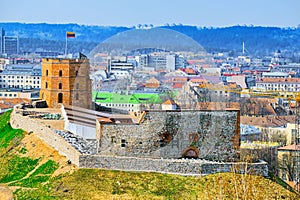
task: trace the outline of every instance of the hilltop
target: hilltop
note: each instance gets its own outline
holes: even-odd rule
[[[9,122],[11,112],[7,112],[0,117],[0,195],[1,199],[12,197],[12,190],[16,199],[128,199],[137,199],[141,198],[152,199],[236,199],[242,198],[245,199],[298,199],[297,194],[292,192],[271,180],[263,177],[244,174],[224,173],[215,174],[202,177],[189,177],[174,175],[155,173],[124,172],[118,171],[95,169],[78,169],[74,165],[67,163],[68,159],[60,155],[52,148],[42,141],[33,133],[25,133],[24,131],[12,129]]]
[[[300,28],[287,28],[271,27],[249,26],[242,26],[238,25],[229,27],[202,27],[183,25],[166,25],[168,26],[156,27],[174,30],[186,35],[192,38],[202,46],[209,52],[220,51],[227,51],[234,55],[242,52],[242,43],[245,42],[246,52],[252,55],[262,56],[263,55],[273,55],[274,52],[279,49],[291,56],[295,56],[295,59],[300,59],[294,54],[300,51]],[[69,42],[69,50],[75,52],[82,52],[87,54],[100,43],[117,34],[125,31],[139,29],[135,27],[101,26],[92,26],[73,24],[48,24],[44,23],[36,24],[14,23],[0,23],[0,27],[4,28],[7,35],[18,35],[20,39],[20,52],[48,51],[53,51],[64,52],[65,38],[66,31],[74,31],[77,37]]]

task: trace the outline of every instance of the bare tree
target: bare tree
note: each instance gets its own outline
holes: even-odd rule
[[[283,176],[285,176],[286,174],[287,180],[288,181],[294,181],[296,180],[296,176],[299,169],[297,168],[300,166],[297,166],[297,151],[291,151],[282,155],[282,157],[279,161],[278,159],[278,164],[277,168],[282,172]],[[281,177],[284,179],[286,177]]]

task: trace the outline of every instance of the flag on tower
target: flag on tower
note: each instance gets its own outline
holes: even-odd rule
[[[75,38],[75,32],[67,32],[66,35],[67,38]]]

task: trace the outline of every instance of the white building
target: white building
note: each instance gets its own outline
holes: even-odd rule
[[[8,65],[4,71],[0,72],[0,89],[8,89],[12,88],[27,89],[40,89],[41,85],[41,65]]]

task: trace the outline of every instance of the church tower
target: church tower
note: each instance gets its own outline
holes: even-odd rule
[[[90,66],[89,61],[84,55],[80,54],[81,57],[78,59],[65,59],[67,58],[59,59],[54,59],[46,58],[42,59],[42,73],[40,97],[41,99],[46,100],[48,107],[57,107],[61,103],[67,105],[71,105],[91,109],[92,101],[91,80],[89,77],[89,72]]]

